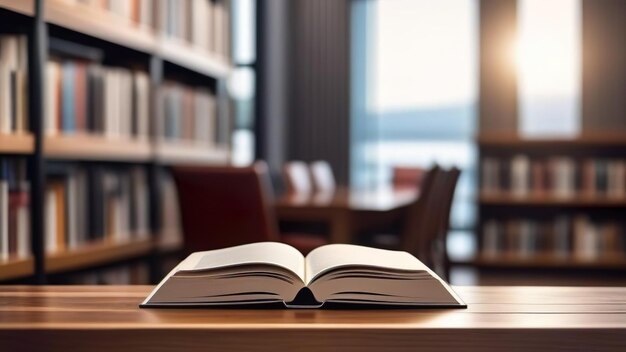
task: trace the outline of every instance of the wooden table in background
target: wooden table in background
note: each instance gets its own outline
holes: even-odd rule
[[[330,225],[330,243],[352,243],[355,235],[359,230],[382,228],[399,220],[405,215],[408,208],[419,196],[419,192],[412,190],[395,190],[387,188],[376,190],[358,190],[340,189],[333,193],[295,194],[286,194],[276,200],[275,207],[276,215],[280,221],[297,221],[326,223]]]
[[[518,287],[458,287],[454,288],[468,305],[468,309],[327,310],[179,309],[139,309],[138,305],[153,287],[146,286],[0,286],[0,351],[17,351],[183,351],[187,352],[204,351],[380,351],[391,350],[426,351],[626,351],[626,288]]]

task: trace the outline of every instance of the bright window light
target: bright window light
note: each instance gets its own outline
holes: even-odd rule
[[[560,136],[569,137],[577,135],[580,129],[581,44],[581,0],[518,0],[518,18],[519,22],[516,55],[518,78],[519,116],[519,129],[522,135],[530,137]]]

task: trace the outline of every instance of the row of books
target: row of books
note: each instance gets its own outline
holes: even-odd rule
[[[29,186],[26,175],[26,164],[24,160],[20,159],[10,159],[4,158],[0,160],[0,260],[6,260],[10,258],[24,258],[29,256],[30,252],[30,214],[29,201],[30,195]]]
[[[230,0],[65,0],[71,2],[77,2],[100,10],[107,11],[127,20],[140,28],[157,31],[170,38],[186,42],[213,53],[221,58],[229,58],[230,45]]]
[[[552,195],[558,197],[569,197],[578,195],[587,196],[602,196],[620,198],[626,197],[626,160],[602,158],[587,158],[580,160],[569,157],[531,158],[526,155],[517,155],[509,159],[489,157],[483,158],[481,167],[482,171],[481,191],[486,194],[504,192],[517,196],[540,195]]]
[[[48,62],[46,70],[46,91],[45,130],[47,134],[95,133],[110,137],[117,137],[147,139],[149,135],[150,101],[150,82],[147,73],[140,71],[133,71],[116,67],[106,67],[98,64],[75,60],[54,59]]]
[[[182,244],[182,228],[180,214],[180,210],[178,206],[178,195],[176,185],[171,174],[167,173],[163,173],[160,178],[161,202],[160,201],[161,206],[159,212],[161,229],[161,233],[159,235],[161,243],[167,246],[178,246]]]
[[[484,224],[482,230],[482,253],[487,257],[496,257],[503,254],[510,254],[522,257],[531,257],[537,254],[550,254],[561,258],[574,257],[584,259],[597,259],[605,255],[626,254],[626,224],[622,222],[591,220],[587,215],[580,215],[572,216],[560,216],[554,219],[546,221],[527,219],[510,219],[505,221],[493,219],[487,220]]]
[[[122,169],[113,169],[95,165],[77,167],[58,165],[56,169],[52,169],[47,180],[45,199],[46,224],[45,228],[46,250],[52,252],[76,248],[89,242],[107,240],[122,242],[134,239],[145,238],[149,232],[149,195],[147,185],[147,176],[144,169],[139,166]]]
[[[0,134],[20,133],[28,130],[28,124],[27,77],[28,68],[27,57],[28,50],[27,43],[27,38],[25,35],[3,34],[0,37]]]
[[[226,0],[160,0],[158,18],[158,22],[159,30],[169,37],[184,41],[225,58],[229,58],[230,26],[229,14],[230,10],[230,1]]]
[[[159,90],[159,105],[158,109],[162,123],[161,136],[167,139],[192,141],[209,145],[215,145],[218,139],[217,135],[220,130],[216,100],[215,96],[207,88],[194,88],[171,82],[166,82]]]

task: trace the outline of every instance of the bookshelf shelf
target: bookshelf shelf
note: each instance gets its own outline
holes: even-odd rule
[[[12,0],[0,0],[0,8],[6,9],[32,17],[34,14],[34,4],[33,0],[22,0],[18,1]]]
[[[58,0],[45,0],[45,21],[49,23],[123,46],[148,53],[154,53],[156,46],[156,38],[152,30],[140,28],[128,20],[111,12],[99,10],[87,5],[76,2],[71,3],[66,1]]]
[[[70,3],[60,0],[46,0],[46,22],[119,45],[150,54],[159,56],[165,60],[198,73],[219,79],[227,76],[230,71],[230,65],[225,61],[206,51],[183,42],[167,38],[161,35],[157,35],[152,28],[143,28],[123,17],[107,11],[99,10],[91,6],[79,3]]]
[[[229,162],[230,154],[227,149],[210,146],[191,143],[179,142],[162,142],[157,144],[155,151],[155,157],[158,162],[169,165],[182,163],[203,164],[223,164]]]
[[[584,258],[572,256],[566,257],[561,257],[550,254],[539,254],[524,257],[512,254],[500,254],[497,256],[488,256],[482,255],[469,262],[477,267],[488,268],[525,268],[542,269],[551,268],[558,269],[562,268],[583,269],[613,269],[626,270],[626,256],[620,254],[608,255],[604,255],[600,258]]]
[[[479,204],[489,206],[516,206],[539,207],[585,207],[592,208],[596,207],[601,208],[613,207],[617,208],[626,207],[626,198],[614,198],[599,196],[584,196],[558,197],[547,195],[516,196],[509,194],[482,194],[479,198]]]
[[[31,154],[34,149],[34,138],[32,134],[28,133],[22,134],[0,134],[0,154]]]
[[[227,76],[230,71],[230,66],[225,60],[221,60],[216,56],[206,51],[183,42],[163,37],[159,42],[157,48],[157,54],[167,61],[199,73],[216,78],[223,78]]]
[[[594,134],[590,133],[568,139],[564,138],[560,139],[546,138],[524,138],[516,134],[506,133],[496,133],[482,134],[477,137],[477,143],[482,147],[497,147],[516,148],[539,147],[572,147],[576,146],[583,147],[626,147],[626,134],[622,133],[612,133],[601,133]]]
[[[99,136],[81,135],[59,135],[55,136],[46,136],[44,146],[44,152],[47,157],[55,159],[101,160],[108,161],[149,161],[151,156],[151,149],[148,141],[138,141],[126,139],[122,139],[108,138]]]
[[[148,255],[153,248],[153,241],[149,239],[115,243],[110,241],[85,245],[76,249],[47,254],[46,263],[46,272],[51,273],[80,269],[107,263]]]
[[[24,258],[22,259],[18,259],[0,260],[0,280],[7,280],[20,278],[29,276],[33,274],[34,270],[34,262],[32,258]]]

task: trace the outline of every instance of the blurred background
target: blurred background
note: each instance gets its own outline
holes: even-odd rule
[[[189,252],[267,240],[284,241],[306,253],[317,246],[330,243],[351,243],[409,251],[455,285],[624,285],[626,279],[626,2],[616,0],[83,0],[0,0],[0,279],[2,283],[99,284],[155,284]]]

